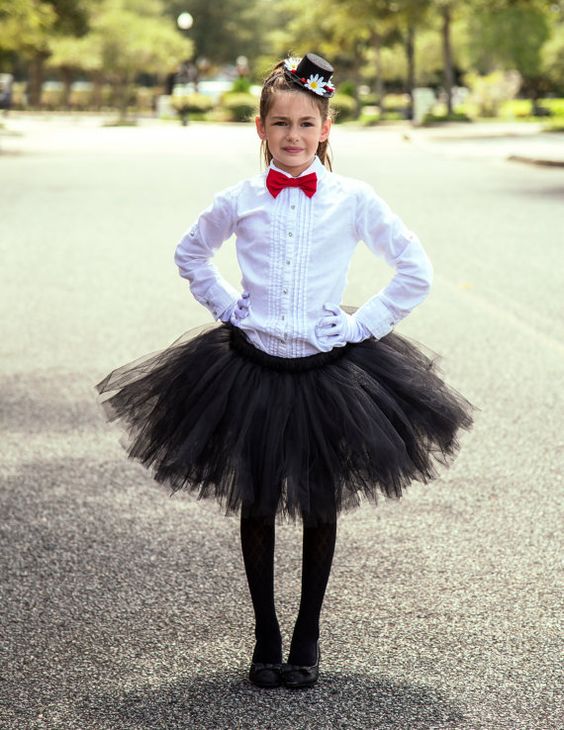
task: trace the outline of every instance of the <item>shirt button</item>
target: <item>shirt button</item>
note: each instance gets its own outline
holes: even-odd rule
[[[289,232],[288,235],[290,238],[293,237],[293,233],[291,232]]]
[[[293,210],[297,207],[293,204],[290,206],[292,210]]]
[[[285,315],[281,315],[281,320],[284,321],[285,319]]]
[[[288,293],[288,289],[286,288],[283,289],[283,294],[287,294]]]
[[[287,259],[286,262],[287,265],[290,265],[291,264],[291,260],[289,259]]]

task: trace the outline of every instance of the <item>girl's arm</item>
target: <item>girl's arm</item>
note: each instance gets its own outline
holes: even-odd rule
[[[235,227],[235,209],[233,191],[230,189],[216,195],[213,202],[200,216],[197,221],[187,232],[176,247],[175,260],[181,276],[189,281],[191,292],[197,301],[207,308],[216,319],[220,319],[225,312],[234,306],[240,296],[239,292],[226,281],[211,262],[212,257],[226,239],[231,236]]]
[[[356,222],[358,238],[362,239],[375,254],[382,256],[389,265],[397,272],[388,285],[358,309],[354,317],[369,330],[376,338],[380,338],[390,332],[395,324],[408,315],[414,307],[423,301],[429,292],[432,279],[432,265],[416,235],[408,229],[398,216],[392,212],[388,205],[367,186],[363,191],[357,210]]]

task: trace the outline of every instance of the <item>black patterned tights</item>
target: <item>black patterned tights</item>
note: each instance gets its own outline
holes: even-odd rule
[[[274,561],[275,525],[250,518],[241,518],[241,542],[246,573],[255,615],[255,628],[256,644],[252,661],[277,663],[281,661],[281,636],[274,603]],[[324,596],[330,573],[336,540],[336,522],[304,527],[303,542],[301,595],[299,611],[293,634],[288,661],[293,664],[309,666],[315,663],[319,633],[319,620]]]

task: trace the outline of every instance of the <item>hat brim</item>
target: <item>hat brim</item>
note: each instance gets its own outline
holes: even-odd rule
[[[298,77],[295,70],[291,70],[287,68],[284,68],[284,72],[287,78],[297,86],[309,92],[314,96],[321,98],[330,98],[335,95],[335,90],[332,86],[330,90],[326,88],[322,89],[321,92],[314,90],[307,86],[307,79],[303,77],[302,78]]]

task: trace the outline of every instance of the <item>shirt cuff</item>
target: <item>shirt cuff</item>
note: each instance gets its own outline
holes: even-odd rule
[[[375,338],[380,339],[392,331],[395,324],[394,317],[388,308],[377,295],[360,307],[355,313],[355,317],[359,323],[368,329]]]
[[[207,291],[205,297],[197,300],[208,309],[216,320],[220,319],[221,315],[229,308],[238,301],[240,294],[235,288],[226,283],[224,286],[214,285]]]

